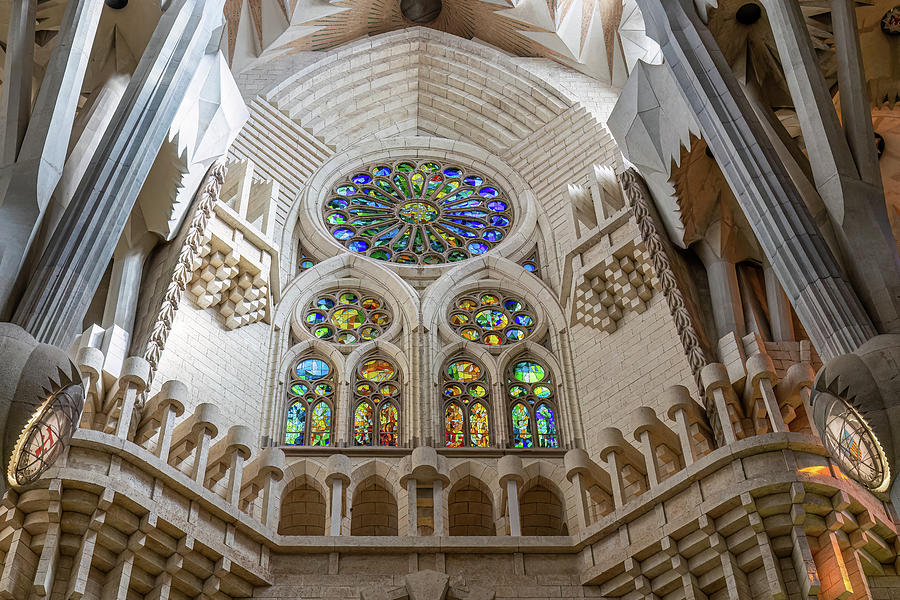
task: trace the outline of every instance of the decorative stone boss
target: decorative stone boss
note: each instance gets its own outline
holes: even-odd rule
[[[16,325],[0,322],[0,430],[3,465],[6,469],[6,478],[0,478],[0,493],[5,492],[7,486],[21,487],[38,479],[60,456],[68,444],[78,425],[84,404],[85,392],[78,370],[63,351],[53,346],[39,343],[28,333]]]

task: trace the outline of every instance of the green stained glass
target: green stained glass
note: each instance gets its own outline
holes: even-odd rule
[[[511,413],[513,446],[517,448],[529,448],[533,447],[533,442],[531,428],[530,415],[527,407],[521,403],[517,403],[512,408]]]
[[[452,379],[463,382],[471,381],[477,379],[481,376],[481,369],[478,365],[471,361],[463,360],[452,362],[448,367],[447,372],[448,376]]]
[[[290,390],[292,394],[299,396],[305,395],[309,390],[308,385],[301,383],[295,383],[291,386]]]
[[[543,366],[535,362],[529,361],[522,361],[515,364],[513,368],[513,377],[517,380],[526,383],[535,383],[545,379],[546,372]]]
[[[385,165],[372,165],[353,171],[333,189],[338,193],[323,200],[323,214],[333,238],[347,249],[374,259],[402,264],[438,265],[460,261],[486,252],[509,237],[514,224],[513,211],[503,192],[484,177],[457,166],[442,165],[434,161],[405,160],[393,167]]]
[[[520,385],[514,385],[509,388],[509,394],[514,398],[523,398],[527,395],[528,391],[526,388]]]
[[[321,395],[325,396],[333,394],[333,386],[329,384],[325,383],[320,383],[315,386],[314,391],[317,395]]]
[[[294,402],[289,408],[287,413],[285,433],[285,444],[290,445],[302,445],[304,442],[304,437],[306,425],[306,406],[301,402]]]
[[[320,401],[313,409],[311,416],[310,439],[310,445],[315,446],[326,446],[330,445],[331,435],[331,408],[326,402]]]

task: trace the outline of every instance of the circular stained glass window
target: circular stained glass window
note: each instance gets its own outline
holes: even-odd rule
[[[815,398],[815,403],[828,403],[825,419],[825,429],[822,435],[825,446],[845,474],[872,490],[883,491],[890,478],[888,464],[883,451],[872,430],[863,417],[844,399],[827,393],[819,392]]]
[[[405,264],[433,265],[456,262],[485,253],[508,237],[513,221],[511,203],[500,188],[481,175],[455,164],[444,164],[431,160],[404,160],[396,163],[378,163],[358,169],[336,185],[323,207],[323,216],[331,236],[348,250],[379,260]]]
[[[371,341],[381,336],[392,322],[392,314],[382,299],[374,295],[358,291],[341,290],[333,293],[322,294],[311,301],[304,314],[303,321],[306,328],[317,338],[339,344],[346,345]]]
[[[534,312],[521,300],[512,296],[507,296],[492,292],[480,292],[459,297],[451,305],[448,316],[449,323],[462,338],[491,346],[499,346],[524,340],[533,332],[536,322]]]

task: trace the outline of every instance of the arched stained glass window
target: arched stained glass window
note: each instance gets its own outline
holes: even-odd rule
[[[383,299],[373,294],[356,290],[338,290],[334,292],[320,294],[311,301],[303,315],[303,324],[312,335],[319,339],[340,344],[354,344],[374,340],[384,333],[393,320],[392,312]]]
[[[465,356],[460,356],[448,362],[442,371],[442,392],[445,399],[444,410],[444,421],[445,443],[446,447],[461,447],[465,446],[482,447],[490,447],[489,398],[489,387],[485,370],[479,363]]]
[[[405,264],[433,265],[459,261],[486,253],[508,236],[513,222],[512,206],[500,188],[485,177],[462,166],[426,159],[420,160],[407,159],[402,161],[371,164],[356,170],[334,186],[323,207],[323,218],[332,237],[351,251],[379,260]]]
[[[289,445],[302,445],[325,446],[331,445],[332,409],[336,388],[334,381],[333,370],[330,364],[324,360],[315,356],[310,356],[298,360],[291,369],[287,393],[287,410],[285,418],[285,433],[284,444]]]
[[[524,340],[533,332],[536,324],[535,313],[520,299],[512,295],[506,295],[491,291],[464,294],[458,297],[452,304],[448,314],[448,320],[452,328],[464,339],[492,346],[510,344]]]
[[[509,368],[507,378],[507,394],[510,408],[511,444],[517,448],[529,448],[533,447],[552,448],[560,447],[556,410],[554,406],[555,396],[555,385],[552,381],[550,371],[538,361],[526,358],[514,362]]]
[[[400,374],[393,362],[384,358],[375,357],[363,361],[356,371],[354,386],[355,409],[354,414],[354,444],[360,446],[398,446],[400,430],[401,390]]]

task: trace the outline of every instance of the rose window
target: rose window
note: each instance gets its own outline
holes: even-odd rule
[[[483,176],[451,163],[443,164],[429,160],[406,160],[396,163],[378,163],[357,170],[338,183],[323,208],[325,222],[332,237],[351,251],[379,260],[405,264],[433,265],[459,261],[486,253],[508,236],[513,220],[512,206],[500,188]]]
[[[460,297],[453,303],[448,316],[449,323],[462,338],[491,346],[497,346],[522,341],[533,332],[536,322],[534,312],[522,301],[512,296],[505,296],[498,293],[467,294]]]
[[[334,293],[320,294],[310,304],[305,311],[303,319],[304,325],[316,338],[341,344],[352,344],[374,340],[384,332],[392,322],[392,315],[386,304],[382,299],[371,294],[347,290]]]

